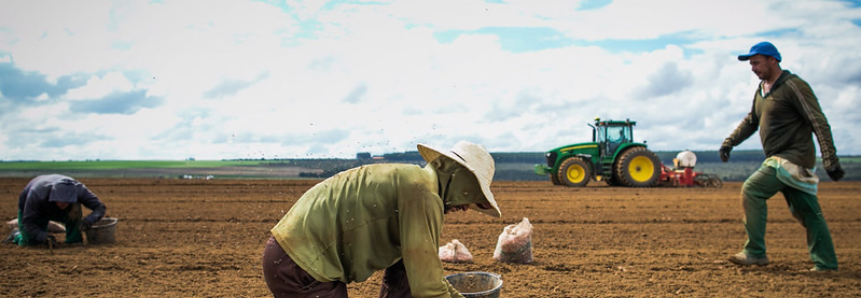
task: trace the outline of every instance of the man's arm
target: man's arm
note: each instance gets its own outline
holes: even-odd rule
[[[97,196],[90,191],[85,185],[79,183],[76,187],[77,189],[78,197],[81,203],[86,207],[92,211],[89,215],[84,218],[84,225],[91,225],[96,222],[102,219],[105,214],[106,210],[106,206],[102,203],[100,201]]]
[[[751,136],[758,128],[759,120],[755,112],[755,105],[756,95],[751,108],[751,112],[742,120],[732,134],[724,140],[719,150],[720,159],[724,162],[728,161],[733,147],[738,145]]]
[[[18,219],[22,222],[24,229],[31,239],[39,243],[45,242],[46,239],[49,234],[38,225],[39,217],[43,216],[40,204],[42,203],[32,199],[28,196],[25,200],[24,207],[22,211],[22,218]]]
[[[732,147],[736,146],[740,144],[751,136],[755,132],[758,130],[758,119],[753,111],[742,120],[734,131],[730,136],[726,138],[722,145],[723,146]]]
[[[443,266],[438,256],[439,240],[443,223],[443,208],[442,199],[422,185],[411,185],[403,188],[399,205],[399,215],[402,256],[407,277],[413,296],[420,297],[450,297],[449,289],[450,285],[446,282]]]
[[[801,80],[788,80],[786,84],[790,88],[797,99],[793,103],[798,111],[811,126],[813,131],[817,138],[822,156],[823,165],[828,172],[833,171],[840,167],[833,140],[830,126],[812,90],[807,83]]]

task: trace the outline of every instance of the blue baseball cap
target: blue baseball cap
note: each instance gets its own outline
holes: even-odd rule
[[[774,45],[769,42],[764,41],[757,44],[752,47],[751,48],[749,53],[744,55],[739,55],[738,58],[739,61],[745,61],[749,60],[751,56],[757,55],[761,55],[770,56],[776,58],[780,63],[781,59],[781,56],[777,49]]]

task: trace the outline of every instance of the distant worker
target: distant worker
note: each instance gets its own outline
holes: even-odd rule
[[[778,192],[783,193],[791,213],[806,229],[807,242],[811,259],[815,265],[811,271],[838,270],[838,264],[830,232],[819,205],[817,195],[818,178],[815,174],[816,155],[812,134],[816,135],[821,152],[824,168],[831,179],[838,182],[844,175],[832,139],[831,128],[810,86],[798,76],[780,68],[781,56],[775,46],[768,42],[762,42],[753,46],[748,54],[738,56],[739,61],[749,61],[753,72],[762,80],[754,95],[751,111],[723,143],[719,150],[721,159],[724,163],[729,159],[732,148],[747,139],[758,129],[766,159],[760,168],[743,183],[741,198],[745,216],[744,223],[747,239],[743,251],[730,257],[731,262],[741,265],[765,265],[770,262],[766,254],[765,238],[767,213],[767,200]]]
[[[385,270],[379,297],[464,297],[447,282],[438,252],[445,213],[471,209],[496,217],[502,216],[490,189],[495,167],[493,159],[483,146],[461,140],[450,150],[440,150],[421,144],[417,145],[420,155],[429,163],[424,167],[407,164],[372,164],[344,171],[314,186],[305,193],[271,231],[272,235],[265,247],[263,258],[263,270],[265,282],[275,297],[347,297],[347,283],[366,281],[375,271]]]
[[[18,207],[18,234],[13,237],[12,241],[22,246],[42,244],[57,244],[55,237],[48,232],[49,220],[64,224],[66,232],[65,243],[70,244],[83,243],[82,229],[87,229],[100,220],[105,215],[106,207],[85,185],[70,177],[58,174],[39,175],[28,183],[19,196]],[[83,218],[81,205],[93,211],[87,217]]]

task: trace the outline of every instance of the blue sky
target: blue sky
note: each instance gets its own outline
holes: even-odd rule
[[[861,142],[854,130],[861,125],[861,114],[853,110],[861,104],[861,6],[858,1],[605,1],[500,1],[452,0],[430,1],[214,1],[160,1],[0,1],[0,160],[289,158],[294,157],[354,157],[357,152],[383,153],[413,151],[419,142],[447,148],[461,139],[481,143],[494,152],[539,151],[591,138],[589,123],[595,118],[637,120],[635,140],[647,142],[653,150],[715,150],[748,112],[757,81],[748,64],[735,59],[757,42],[767,40],[776,44],[784,58],[781,67],[798,74],[812,86],[832,126],[835,143],[841,155],[861,155]],[[756,134],[739,147],[761,149]]]

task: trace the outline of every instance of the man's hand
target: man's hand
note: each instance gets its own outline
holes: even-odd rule
[[[826,170],[827,173],[830,178],[834,181],[838,181],[843,178],[845,173],[839,163],[831,170]]]
[[[48,245],[49,247],[53,246],[57,246],[57,241],[55,236],[48,234],[45,239],[44,244]]]
[[[732,149],[732,147],[728,146],[721,146],[719,150],[720,159],[724,162],[726,162],[728,161],[730,157],[730,153]]]
[[[85,219],[83,220],[82,221],[82,230],[86,231],[92,227],[93,223],[86,219]]]

